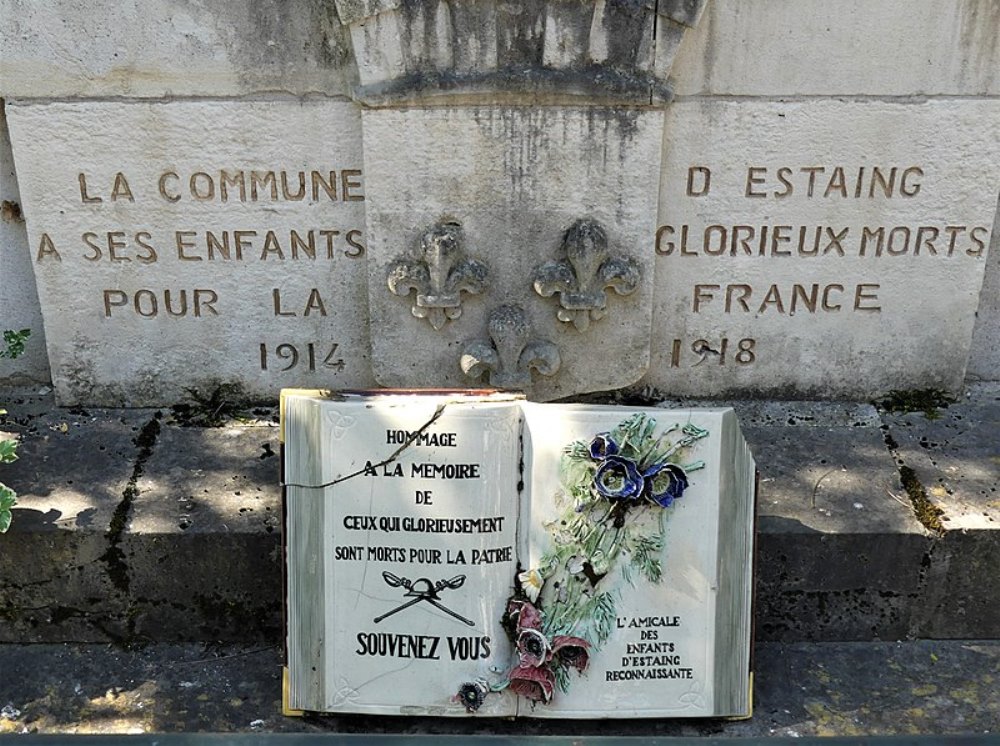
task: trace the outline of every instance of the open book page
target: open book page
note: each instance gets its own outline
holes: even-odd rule
[[[732,410],[671,410],[573,405],[554,407],[525,403],[524,450],[530,477],[521,520],[529,545],[523,563],[541,589],[533,605],[542,616],[540,643],[548,648],[548,662],[523,675],[534,677],[534,688],[523,684],[518,715],[536,717],[682,717],[739,714],[720,710],[715,700],[720,668],[727,671],[730,658],[742,671],[728,676],[740,690],[746,690],[749,616],[731,613],[732,597],[748,607],[749,553],[735,569],[737,588],[720,602],[720,536],[735,530],[746,538],[748,520],[720,510],[720,501],[733,499],[720,489],[733,467],[723,461],[723,441],[739,431]],[[719,646],[716,619],[721,615],[736,626],[724,649]],[[720,514],[744,524],[720,528]],[[568,661],[560,661],[561,649],[575,653]]]
[[[496,678],[506,667],[513,651],[499,623],[517,563],[515,542],[518,514],[520,408],[512,396],[481,400],[471,396],[350,396],[327,399],[288,393],[283,399],[286,453],[286,513],[288,564],[288,651],[291,707],[313,711],[388,714],[466,715],[466,708],[452,699],[463,682]],[[482,714],[514,715],[516,703],[512,692],[497,692],[482,703]]]

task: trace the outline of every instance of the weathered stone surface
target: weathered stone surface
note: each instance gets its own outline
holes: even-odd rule
[[[23,355],[16,360],[0,359],[0,381],[25,384],[49,381],[49,370],[41,312],[32,272],[28,243],[3,104],[0,100],[0,331],[30,329],[31,337]]]
[[[932,409],[930,418],[924,411],[885,414],[894,453],[900,464],[911,468],[931,501],[944,512],[942,519],[944,529],[949,532],[982,529],[995,531],[1000,542],[1000,384],[996,383],[969,384],[965,394],[955,402],[944,407]]]
[[[232,96],[258,92],[346,94],[355,72],[349,37],[336,15],[335,3],[318,0],[269,0],[231,5],[187,3],[170,0],[147,0],[139,4],[100,0],[82,5],[64,0],[43,4],[22,0],[1,0],[0,9],[0,96],[29,98],[126,96],[131,97],[191,96]]]
[[[168,0],[144,3],[140,11],[105,0],[82,7],[69,2],[40,4],[14,0],[0,4],[0,58],[2,94],[10,97],[220,95],[271,92],[346,94],[356,73],[347,25],[378,12],[392,14],[397,3],[353,2],[325,3],[314,0],[274,1],[243,7],[178,5]],[[682,44],[672,73],[679,94],[791,95],[795,94],[834,95],[995,94],[1000,83],[1000,52],[992,33],[999,23],[992,0],[965,0],[943,11],[933,0],[916,0],[902,6],[890,0],[833,5],[816,0],[777,4],[762,1],[714,0],[710,3],[684,1],[658,4],[657,71],[673,49],[668,32],[694,27]],[[495,30],[490,48],[496,57],[496,24],[468,25],[469,6],[485,3],[452,3],[450,24],[469,38],[467,57],[488,52],[478,40],[490,41],[486,28]],[[555,14],[568,3],[548,3]],[[564,38],[552,36],[546,50]],[[700,22],[697,12],[708,7]],[[791,56],[802,64],[788,65]]]
[[[644,382],[674,394],[700,395],[743,391],[786,398],[791,391],[809,397],[867,397],[892,388],[940,388],[957,390],[963,380],[1000,180],[1000,141],[995,136],[1000,107],[996,101],[928,102],[920,105],[819,101],[786,103],[762,102],[691,101],[672,104],[666,115],[663,179],[661,184],[651,370]]]
[[[859,736],[897,735],[896,743],[930,743],[937,734],[948,743],[988,744],[1000,714],[1000,702],[995,694],[1000,643],[993,641],[927,641],[895,643],[761,643],[755,647],[755,717],[740,721],[659,719],[590,721],[477,718],[464,719],[361,716],[285,717],[281,713],[281,646],[166,644],[123,647],[103,645],[0,645],[0,699],[21,712],[17,720],[0,719],[0,734],[33,733],[33,742],[46,745],[65,743],[67,734],[175,733],[184,740],[223,740],[191,734],[246,732],[237,739],[270,740],[266,733],[308,733],[349,746],[379,740],[386,743],[437,744],[447,737],[482,746],[511,742],[535,744],[567,740],[591,740],[693,743],[698,736],[714,744],[741,737],[784,743],[796,738],[841,736],[833,743],[859,743]]]
[[[258,532],[268,534],[280,531],[279,434],[277,423],[249,426],[232,424],[217,428],[164,426],[159,433],[155,452],[147,462],[137,484],[140,494],[135,503],[135,515],[129,527],[137,533],[191,535],[197,534]],[[201,455],[195,459],[187,459],[193,452]]]
[[[802,424],[770,426],[748,426],[744,428],[761,472],[759,518],[762,529],[777,528],[785,532],[836,534],[896,533],[925,535],[923,529],[914,517],[909,502],[895,494],[899,491],[899,474],[883,442],[882,432],[876,427],[833,427]]]
[[[679,96],[698,95],[784,96],[801,95],[874,95],[878,96],[947,95],[995,95],[1000,92],[1000,48],[995,31],[1000,25],[1000,8],[991,0],[963,0],[943,6],[934,0],[912,0],[903,4],[890,0],[853,0],[835,3],[813,0],[777,3],[766,0],[712,0],[695,29],[685,36],[673,68],[675,91]]]
[[[759,537],[757,564],[758,640],[899,639],[906,636],[921,593],[922,561],[931,544],[926,532],[916,519],[904,493],[900,498],[899,476],[876,423],[859,418],[847,424],[828,404],[812,410],[799,404],[797,414],[770,425],[750,425],[743,427],[760,469],[758,513]]]
[[[21,460],[3,468],[2,479],[22,494],[11,530],[2,537],[0,607],[5,610],[4,641],[192,640],[278,640],[281,626],[280,525],[275,428],[266,425],[267,417],[244,425],[231,420],[222,428],[176,427],[167,411],[53,410],[51,397],[38,401],[13,400],[8,406],[14,415],[0,429],[24,433]],[[944,428],[941,436],[920,429],[922,414],[898,415],[884,426],[870,405],[846,403],[734,402],[760,469],[756,611],[758,640],[898,639],[930,635],[951,638],[1000,636],[996,605],[997,531],[987,517],[941,536],[919,525],[899,480],[897,457],[914,466],[935,501],[934,485],[946,486],[960,496],[988,491],[977,504],[992,515],[995,484],[996,397],[985,386],[964,405],[953,405],[929,425]],[[943,502],[945,527],[962,522],[961,499],[954,512]],[[937,467],[914,456],[939,453],[943,482],[936,482]]]
[[[370,386],[365,305],[364,181],[358,114],[353,104],[326,100],[290,102],[76,103],[8,106],[54,382],[60,403],[152,405],[181,400],[193,386],[207,395],[221,383],[239,384],[248,396],[274,399],[282,385]]]
[[[123,549],[130,569],[130,591],[138,599],[134,633],[141,639],[184,640],[195,634],[204,639],[273,639],[281,631],[281,555],[279,549],[281,519],[278,426],[229,426],[218,428],[183,428],[167,425],[160,430],[154,454],[145,464]],[[192,582],[193,572],[200,580]],[[191,453],[202,455],[192,460]]]
[[[911,634],[912,620],[924,602],[921,567],[931,544],[930,540],[917,534],[853,534],[807,537],[801,533],[761,534],[758,555],[756,637],[760,640],[899,640]]]
[[[3,469],[3,480],[19,492],[11,529],[3,538],[4,553],[0,553],[0,608],[4,609],[0,641],[136,641],[164,639],[243,640],[278,639],[281,627],[280,514],[277,427],[264,425],[217,428],[178,428],[162,413],[148,410],[54,411],[36,401],[16,399],[11,403],[12,415],[0,429],[22,436],[19,460]]]
[[[965,636],[981,638],[996,638],[998,634],[997,605],[1000,598],[1000,576],[997,572],[1000,563],[1000,530],[992,529],[972,531],[949,531],[936,543],[926,570],[924,600],[916,609],[909,634],[914,637],[934,639],[947,639]]]
[[[659,171],[660,111],[589,109],[481,108],[365,111],[364,116],[370,303],[374,371],[379,383],[391,386],[467,386],[478,381],[463,374],[462,359],[481,360],[485,348],[517,347],[511,354],[499,351],[503,371],[534,376],[520,382],[536,400],[623,386],[638,379],[647,363],[653,264],[648,241],[654,230],[655,190],[649,188]],[[437,329],[412,313],[415,296],[395,295],[387,286],[390,268],[420,259],[422,235],[437,224],[450,222],[461,224],[463,253],[489,267],[485,291],[461,294],[461,315]],[[568,303],[566,294],[544,297],[535,291],[537,269],[546,263],[565,260],[564,235],[580,219],[595,221],[605,232],[610,257],[626,258],[635,265],[636,289],[621,295],[603,282],[597,282],[606,292],[606,316],[568,322],[557,318]],[[500,307],[520,306],[529,327],[520,343],[511,342],[520,324],[512,311],[490,320]],[[575,276],[583,284],[605,274],[595,264]],[[543,375],[527,367],[534,360],[544,360]],[[512,385],[494,369],[493,385]],[[545,342],[556,345],[561,366],[553,358]]]
[[[348,24],[358,64],[359,85],[354,94],[367,104],[378,106],[449,100],[481,104],[547,102],[559,101],[639,105],[671,99],[667,77],[673,57],[687,27],[696,24],[705,0],[683,0],[659,8],[656,3],[613,0],[568,3],[561,0],[534,0],[512,3],[484,0],[451,4],[437,1],[414,3],[341,1],[338,6],[341,19]]]
[[[145,421],[141,413],[107,410],[94,413],[38,410],[38,403],[16,398],[5,403],[10,411],[0,429],[21,439],[17,461],[3,467],[2,480],[19,494],[9,532],[3,535],[0,556],[0,607],[3,619],[0,629],[1,641],[100,641],[125,637],[124,605],[115,583],[120,565],[114,542],[124,528],[122,506],[139,450],[135,442]]]
[[[939,511],[943,533],[933,547],[925,567],[926,602],[919,607],[911,634],[928,637],[989,636],[997,634],[997,601],[1000,597],[1000,470],[1000,383],[971,384],[965,397],[945,408],[932,410],[933,418],[922,412],[885,414],[894,454],[901,466],[912,470],[915,480],[910,490],[922,490],[930,505]]]
[[[996,381],[1000,380],[1000,199],[998,199],[996,219],[993,226],[992,237],[983,286],[981,290],[973,335],[972,348],[967,373],[970,380]]]

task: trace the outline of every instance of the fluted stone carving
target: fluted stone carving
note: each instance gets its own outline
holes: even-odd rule
[[[359,82],[354,95],[370,106],[391,106],[455,96],[482,101],[547,99],[602,101],[606,103],[645,104],[668,101],[672,95],[668,79],[674,57],[686,30],[695,26],[707,0],[520,0],[513,2],[495,0],[336,0],[339,20],[349,28],[358,64]]]

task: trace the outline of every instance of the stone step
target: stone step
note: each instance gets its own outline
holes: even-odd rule
[[[58,409],[48,397],[10,393],[3,398],[9,411],[0,428],[21,438],[20,460],[2,468],[1,479],[20,493],[11,530],[0,537],[0,643],[213,641],[276,644],[282,637],[278,418],[273,408],[250,409],[234,419],[223,400],[209,407],[154,410]],[[977,384],[962,400],[944,408],[911,396],[919,411],[893,412],[864,403],[733,402],[760,469],[755,637],[762,642],[1000,638],[1000,492],[1000,384]],[[218,428],[190,425],[219,421]]]
[[[948,743],[994,743],[1000,716],[1000,699],[994,695],[1000,675],[1000,641],[916,641],[901,643],[760,643],[756,649],[754,718],[740,721],[701,720],[563,721],[350,716],[290,718],[281,715],[280,647],[272,645],[207,645],[190,643],[125,646],[87,644],[33,645],[0,644],[0,707],[9,705],[8,716],[0,716],[0,743],[6,733],[34,732],[39,734],[206,733],[397,734],[396,740],[417,735],[497,737],[497,743],[510,743],[510,736],[563,736],[558,742],[581,735],[625,737],[694,737],[741,738],[852,737],[850,744],[869,743],[858,736],[910,736],[901,743],[916,744],[913,735],[948,737]],[[921,744],[942,743],[925,737]]]

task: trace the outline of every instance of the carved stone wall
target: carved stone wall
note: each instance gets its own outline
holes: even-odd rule
[[[248,394],[268,399],[281,386],[519,385],[540,399],[632,385],[676,394],[869,397],[891,388],[960,388],[966,368],[977,378],[997,377],[996,238],[1000,56],[996,2],[913,0],[647,2],[643,0],[394,1],[260,0],[248,6],[156,0],[141,3],[0,0],[0,91],[13,146],[3,160],[4,222],[0,227],[0,320],[35,330],[26,359],[0,362],[3,382],[52,380],[62,403],[168,404],[196,389],[237,382]]]
[[[644,104],[669,101],[671,94],[667,76],[685,30],[697,23],[706,0],[524,0],[520,2],[447,0],[379,0],[372,2],[337,0],[340,20],[349,27],[357,58],[360,83],[354,95],[366,105],[379,106],[460,100],[478,102],[574,101],[578,102]]]

